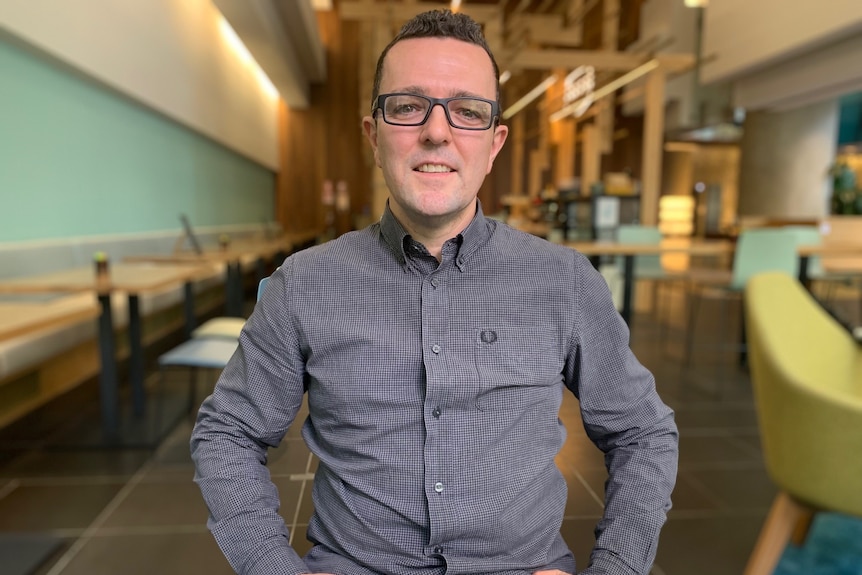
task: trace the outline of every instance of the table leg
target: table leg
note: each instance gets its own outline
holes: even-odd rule
[[[242,266],[241,262],[238,261],[233,263],[233,285],[234,283],[233,294],[232,315],[236,317],[242,317],[243,297],[243,283]]]
[[[634,255],[630,254],[625,254],[624,259],[623,288],[623,298],[621,316],[630,327],[632,322],[632,307],[634,275]]]
[[[242,316],[242,274],[240,262],[228,262],[226,265],[226,316],[238,317]]]
[[[799,263],[798,278],[800,282],[805,287],[810,290],[810,282],[808,276],[809,259],[811,259],[806,255],[801,255]]]
[[[128,332],[130,351],[129,363],[130,367],[130,378],[132,393],[132,399],[134,414],[140,416],[145,412],[146,394],[144,387],[144,363],[142,339],[142,331],[139,306],[139,299],[137,295],[129,294],[128,299],[129,326]]]
[[[99,344],[101,368],[100,379],[100,404],[103,432],[107,435],[114,435],[118,428],[118,380],[110,294],[99,294],[98,298],[101,308],[99,320]]]
[[[185,334],[187,339],[191,338],[192,332],[196,326],[196,318],[194,310],[194,298],[193,283],[188,281],[184,283],[184,304],[185,326]]]

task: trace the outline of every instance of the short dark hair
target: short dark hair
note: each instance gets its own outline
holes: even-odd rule
[[[399,32],[382,51],[377,62],[372,92],[372,107],[374,107],[379,93],[384,60],[390,49],[397,43],[403,40],[418,38],[451,38],[474,44],[483,48],[490,58],[493,68],[496,84],[496,100],[500,102],[499,69],[495,59],[486,41],[481,28],[479,24],[464,13],[454,13],[449,10],[431,10],[419,14],[403,25]]]

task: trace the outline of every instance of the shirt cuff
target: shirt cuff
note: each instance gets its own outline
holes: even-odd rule
[[[311,572],[309,568],[292,547],[284,546],[275,549],[264,555],[259,558],[248,572],[248,575],[299,575]]]

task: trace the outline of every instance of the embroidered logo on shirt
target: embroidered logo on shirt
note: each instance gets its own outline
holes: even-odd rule
[[[481,341],[488,344],[493,343],[496,341],[498,337],[496,331],[492,330],[482,330],[480,334]]]

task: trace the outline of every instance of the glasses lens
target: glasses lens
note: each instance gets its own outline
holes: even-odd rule
[[[481,100],[470,98],[461,98],[448,101],[447,107],[452,124],[456,127],[472,129],[477,129],[486,128],[490,126],[492,118],[492,107],[491,103]]]
[[[430,102],[421,96],[411,95],[392,95],[386,97],[383,108],[384,118],[387,122],[408,125],[421,123],[425,118]]]

